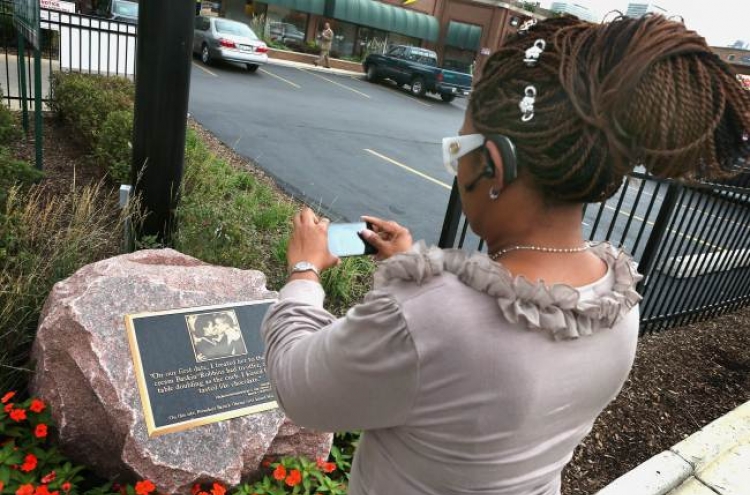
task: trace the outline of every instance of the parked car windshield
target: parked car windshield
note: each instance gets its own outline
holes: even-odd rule
[[[112,10],[113,14],[115,14],[130,17],[138,17],[138,9],[139,5],[135,2],[123,1],[114,1],[112,6]]]
[[[256,40],[258,38],[255,34],[249,27],[244,24],[230,21],[221,20],[217,20],[215,24],[217,32],[234,35],[246,37]]]

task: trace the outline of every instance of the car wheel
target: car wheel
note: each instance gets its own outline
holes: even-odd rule
[[[208,46],[204,43],[201,50],[201,60],[204,64],[209,65],[212,61],[212,60]]]
[[[247,70],[250,72],[255,72],[258,70],[259,66],[258,64],[246,64]]]
[[[441,94],[441,98],[444,102],[449,103],[455,100],[456,97],[454,95],[446,94]]]
[[[378,73],[377,70],[377,66],[375,65],[370,65],[367,67],[365,79],[369,82],[375,83],[378,82],[380,78]]]
[[[415,96],[419,96],[420,97],[425,95],[426,91],[424,84],[424,80],[420,77],[417,77],[412,80],[410,88],[410,92]]]

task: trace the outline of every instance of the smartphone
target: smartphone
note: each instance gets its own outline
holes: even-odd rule
[[[338,257],[344,257],[374,254],[378,251],[363,239],[359,232],[372,227],[369,223],[361,222],[355,223],[333,223],[328,226],[328,247],[330,252]]]

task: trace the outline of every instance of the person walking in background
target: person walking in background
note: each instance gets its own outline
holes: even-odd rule
[[[327,68],[330,68],[330,61],[329,56],[334,36],[334,33],[328,22],[325,22],[323,32],[322,30],[320,45],[321,50],[319,58],[313,63],[317,66],[322,65]]]

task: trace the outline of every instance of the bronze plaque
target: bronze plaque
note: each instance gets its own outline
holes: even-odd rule
[[[276,300],[262,300],[251,302],[126,315],[126,324],[140,395],[149,436],[154,436],[268,410],[278,407],[265,371],[263,356],[264,345],[260,335],[260,327],[267,310]]]

